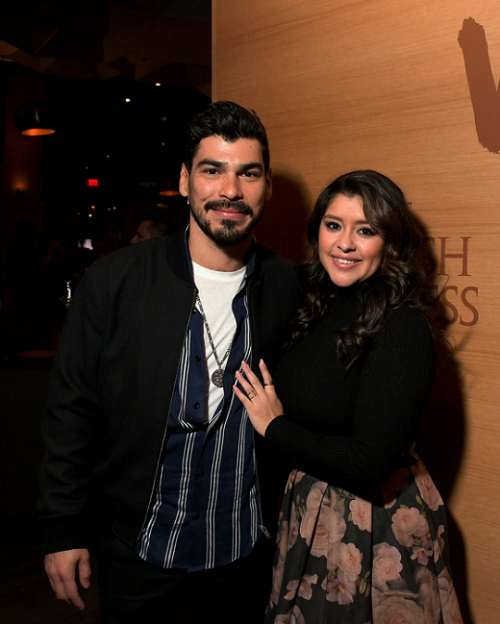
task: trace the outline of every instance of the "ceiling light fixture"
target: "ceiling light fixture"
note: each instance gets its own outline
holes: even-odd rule
[[[41,136],[53,134],[56,131],[53,116],[45,101],[37,100],[22,102],[17,106],[14,117],[17,126],[21,133],[27,136]]]

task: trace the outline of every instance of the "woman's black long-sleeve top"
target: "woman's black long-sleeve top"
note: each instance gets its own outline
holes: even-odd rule
[[[428,399],[434,374],[434,342],[428,322],[421,313],[407,306],[393,310],[384,326],[376,336],[367,354],[346,373],[346,361],[339,358],[336,344],[335,331],[345,327],[360,313],[360,286],[339,289],[328,311],[309,334],[294,346],[283,359],[275,376],[277,393],[283,403],[285,416],[276,418],[266,429],[266,438],[293,457],[296,467],[338,487],[365,489],[380,483],[400,463],[406,449],[414,440],[418,421]]]

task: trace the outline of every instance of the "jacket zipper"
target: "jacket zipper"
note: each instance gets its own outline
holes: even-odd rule
[[[167,435],[168,420],[169,420],[171,405],[175,391],[177,378],[180,366],[181,359],[179,356],[178,366],[174,383],[168,406],[167,415],[160,449],[160,453],[158,457],[154,478],[153,485],[151,491],[145,516],[140,529],[137,539],[138,541],[140,539],[144,529],[147,524],[149,517],[149,511],[152,507],[152,503],[155,497],[156,487],[162,461],[162,456]],[[195,287],[191,306],[191,310],[194,308],[198,291]],[[184,345],[189,326],[191,317],[189,315],[187,322],[184,335]]]

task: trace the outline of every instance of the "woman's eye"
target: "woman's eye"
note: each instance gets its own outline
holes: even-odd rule
[[[366,228],[360,228],[359,233],[363,236],[376,236],[376,231],[375,233],[372,229],[364,227]]]
[[[328,229],[336,231],[340,229],[340,224],[339,224],[336,222],[330,222],[325,224]]]

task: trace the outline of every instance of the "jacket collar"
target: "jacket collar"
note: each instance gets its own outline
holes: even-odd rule
[[[171,266],[180,278],[187,282],[194,283],[192,271],[192,263],[189,251],[188,241],[189,233],[189,221],[178,227],[174,233],[167,237],[166,249],[167,259]],[[246,262],[247,269],[246,273],[247,279],[257,279],[260,272],[260,264],[258,256],[259,247],[256,243],[254,238],[247,253]]]

